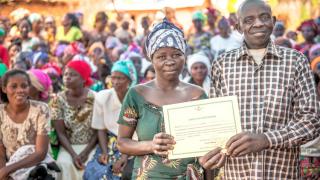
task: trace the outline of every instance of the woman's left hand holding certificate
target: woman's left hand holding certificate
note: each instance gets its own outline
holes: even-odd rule
[[[155,134],[153,140],[149,143],[151,143],[150,148],[151,146],[151,151],[155,154],[161,156],[168,156],[169,152],[167,151],[172,150],[173,150],[175,142],[173,138],[173,136],[160,132],[162,133]]]

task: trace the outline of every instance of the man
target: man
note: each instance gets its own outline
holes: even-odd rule
[[[210,41],[211,47],[211,52],[213,53],[214,59],[215,60],[217,60],[218,56],[223,53],[240,47],[243,41],[241,37],[239,38],[236,34],[231,31],[231,28],[229,23],[227,19],[223,17],[218,23],[219,34],[212,37]]]
[[[217,97],[234,95],[238,97],[241,120],[242,132],[230,138],[226,145],[228,158],[217,148],[199,159],[204,168],[211,169],[224,166],[225,179],[261,179],[265,180],[272,179],[299,179],[299,168],[298,161],[300,145],[318,136],[320,127],[319,106],[317,102],[316,91],[313,78],[305,56],[295,50],[274,45],[270,38],[275,21],[269,5],[260,0],[246,0],[240,7],[237,13],[238,17],[237,30],[244,35],[244,43],[240,48],[227,52],[220,56],[218,60],[213,62],[212,74],[211,97]]]

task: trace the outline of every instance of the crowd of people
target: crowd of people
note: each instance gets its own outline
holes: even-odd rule
[[[237,13],[232,13],[227,17],[221,16],[217,9],[209,8],[194,12],[190,18],[193,25],[190,29],[183,29],[172,8],[166,7],[154,17],[148,16],[142,17],[140,25],[144,31],[139,35],[133,18],[114,21],[110,21],[106,12],[96,12],[93,28],[84,27],[83,22],[84,15],[80,12],[71,12],[64,15],[61,22],[56,22],[55,17],[32,13],[24,9],[19,9],[8,16],[0,18],[0,68],[1,88],[0,111],[0,179],[83,179],[87,180],[106,179],[110,180],[125,179],[209,179],[217,178],[234,179],[296,179],[300,176],[307,179],[320,178],[320,141],[318,137],[320,128],[319,102],[320,92],[320,17],[303,21],[297,29],[288,30],[284,22],[274,18],[270,7],[261,0],[247,0],[240,7]],[[169,160],[165,157],[175,144],[174,138],[165,134],[162,110],[163,105],[231,95],[238,96],[243,133],[238,134],[231,138],[226,145],[228,152],[223,154],[219,147],[200,158]],[[220,173],[214,173],[220,169]]]

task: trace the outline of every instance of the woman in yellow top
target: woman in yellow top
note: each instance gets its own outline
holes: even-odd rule
[[[60,26],[57,30],[56,39],[59,45],[60,44],[68,44],[72,42],[77,41],[82,39],[83,35],[81,31],[79,23],[75,15],[71,13],[68,13],[63,17],[62,22],[62,26]]]

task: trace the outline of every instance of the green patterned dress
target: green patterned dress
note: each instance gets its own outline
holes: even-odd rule
[[[183,179],[194,180],[203,179],[203,170],[197,162],[197,158],[192,158],[173,160],[169,160],[157,155],[153,154],[150,154],[142,156],[136,156],[134,164],[132,179],[142,180],[149,179],[156,180],[170,179],[185,180]],[[148,102],[132,87],[128,92],[124,100],[119,118],[118,123],[126,126],[135,127],[138,137],[138,141],[149,141],[153,140],[154,135],[160,132],[164,132],[164,122],[162,112],[162,108]],[[205,93],[199,99],[206,99],[207,97]]]

